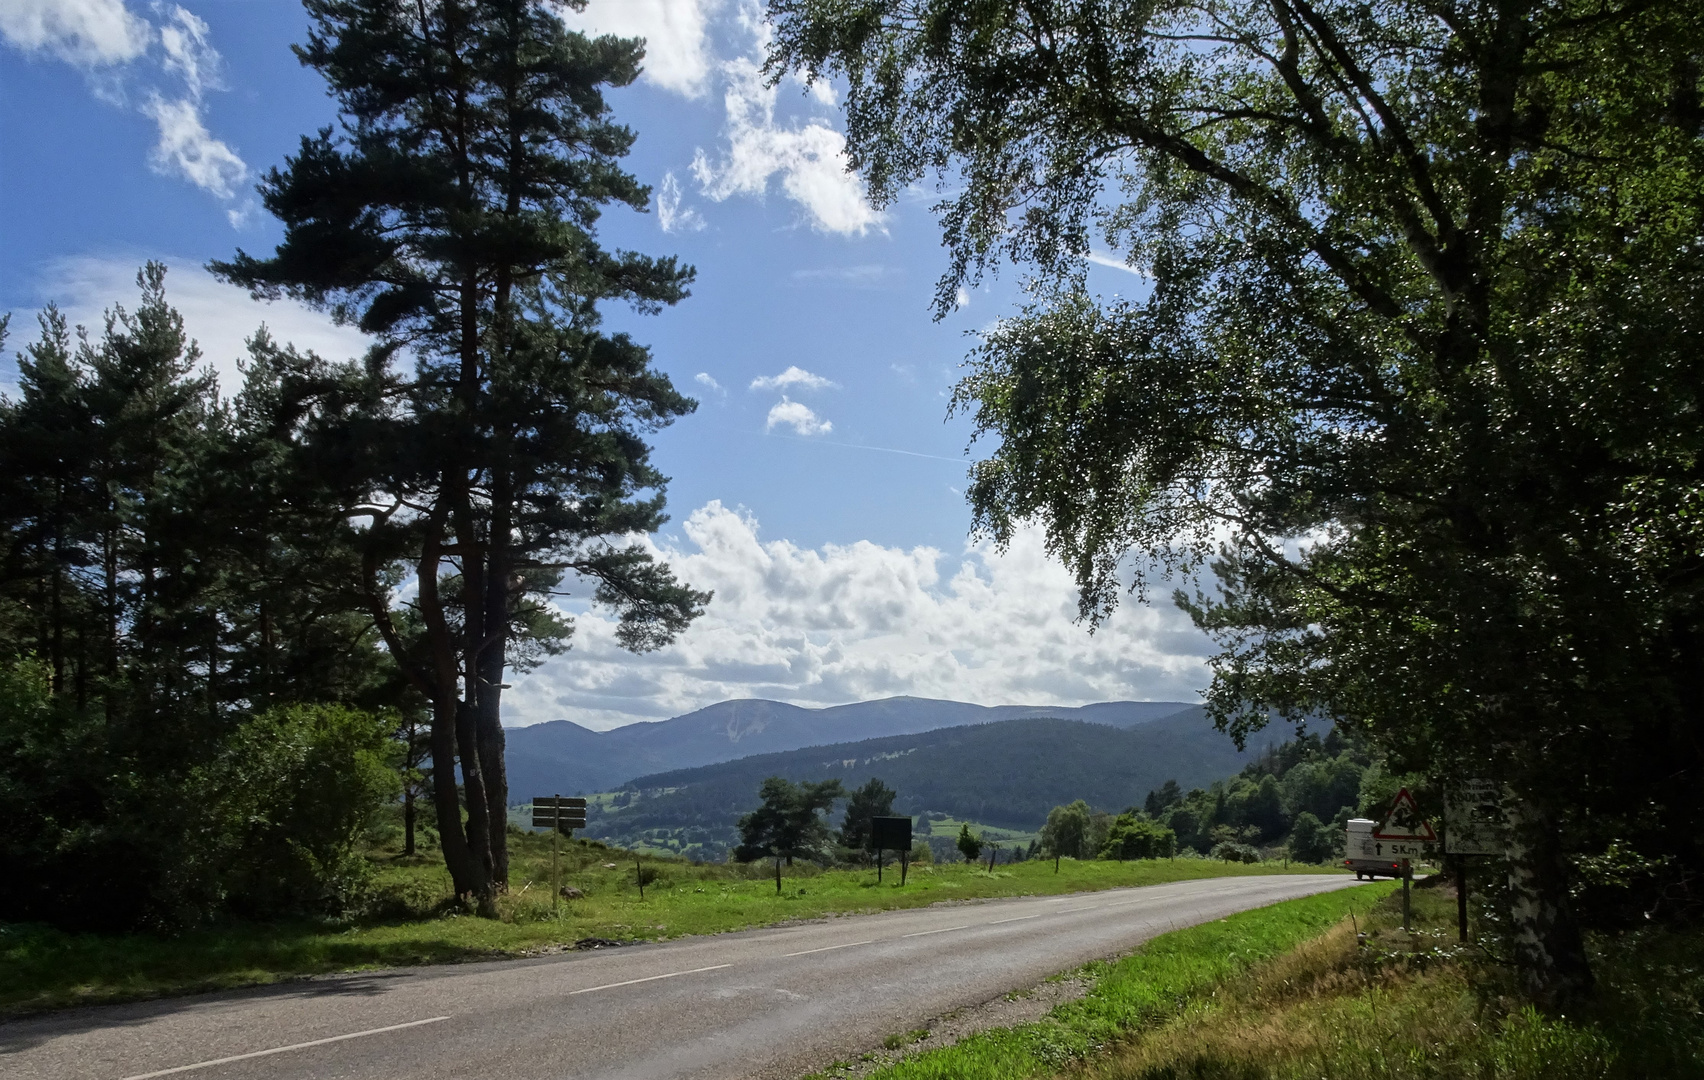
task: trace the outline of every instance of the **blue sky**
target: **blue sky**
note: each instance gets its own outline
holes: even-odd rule
[[[816,706],[903,693],[996,703],[1195,698],[1210,645],[1172,608],[1127,606],[1094,636],[1076,622],[1071,583],[1029,534],[1004,556],[968,543],[964,485],[970,427],[946,416],[947,396],[977,329],[1014,310],[1022,277],[1009,270],[936,323],[929,306],[945,257],[925,189],[878,213],[844,169],[832,87],[763,89],[756,71],[765,30],[755,8],[736,0],[594,0],[576,26],[648,39],[648,68],[638,85],[611,93],[620,118],[640,134],[628,166],[657,192],[652,214],[610,213],[602,230],[607,245],[678,255],[699,270],[692,298],[657,318],[610,311],[609,320],[652,346],[659,365],[702,404],[656,442],[674,520],[649,542],[697,585],[718,590],[709,615],[672,648],[637,660],[619,651],[597,612],[581,612],[575,650],[519,681],[505,708],[509,724],[567,717],[597,727],[664,717],[730,697],[763,696]],[[287,0],[5,0],[0,16],[0,308],[14,313],[12,350],[33,333],[33,312],[50,300],[93,327],[108,304],[133,301],[135,267],[150,257],[169,263],[168,289],[215,368],[231,373],[243,338],[264,320],[278,336],[336,357],[360,350],[360,335],[290,304],[258,305],[199,270],[208,259],[269,250],[280,232],[253,198],[254,180],[335,113],[319,82],[288,50],[307,26],[301,7]],[[1091,284],[1109,294],[1141,285],[1120,267],[1092,266]],[[0,385],[15,378],[10,354],[0,364]]]

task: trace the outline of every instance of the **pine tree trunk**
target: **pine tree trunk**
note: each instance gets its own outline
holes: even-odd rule
[[[1594,981],[1582,938],[1569,902],[1566,872],[1554,810],[1544,805],[1511,797],[1505,809],[1508,826],[1508,853],[1513,955],[1526,989],[1536,1003],[1550,1011],[1560,1011],[1591,995]]]
[[[433,799],[442,853],[456,895],[463,898],[477,895],[480,885],[479,867],[470,850],[463,830],[460,800],[456,785],[455,722],[456,709],[452,703],[447,708],[435,702],[430,732],[433,766]]]
[[[506,649],[509,612],[509,538],[512,526],[513,487],[505,460],[499,460],[493,470],[492,520],[487,541],[488,555],[483,581],[483,624],[484,634],[474,666],[478,674],[478,703],[477,734],[491,831],[492,875],[495,886],[502,892],[508,889],[507,811],[508,795],[505,754],[506,740],[500,717],[500,702],[506,666]]]

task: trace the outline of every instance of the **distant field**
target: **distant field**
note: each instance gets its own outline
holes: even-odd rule
[[[563,845],[562,880],[586,895],[551,907],[549,836],[513,836],[512,892],[500,900],[501,920],[473,918],[450,901],[448,876],[435,855],[377,858],[377,877],[365,918],[343,923],[236,924],[161,937],[145,935],[74,935],[34,926],[0,925],[0,1011],[11,1012],[267,983],[302,975],[358,969],[519,956],[557,949],[583,939],[652,940],[741,929],[829,915],[921,906],[945,900],[1074,892],[1209,877],[1287,872],[1277,863],[1246,866],[1194,858],[1120,863],[1064,860],[1057,875],[1050,860],[999,866],[993,875],[968,865],[913,866],[906,887],[892,868],[878,887],[874,871],[824,870],[802,865],[785,870],[782,894],[777,897],[772,863],[699,865],[641,855],[641,866],[656,877],[638,898],[633,854],[572,843]]]

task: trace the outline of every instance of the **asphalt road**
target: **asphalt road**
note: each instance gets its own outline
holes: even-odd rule
[[[0,1076],[22,1080],[134,1080],[172,1075],[199,1080],[281,1080],[285,1078],[583,1078],[649,1080],[795,1077],[878,1045],[886,1035],[921,1027],[931,1018],[1037,984],[1052,974],[1131,948],[1158,933],[1277,901],[1357,884],[1344,876],[1298,875],[1209,879],[1103,892],[954,904],[531,960],[416,968],[314,980],[263,989],[67,1011],[0,1025]]]

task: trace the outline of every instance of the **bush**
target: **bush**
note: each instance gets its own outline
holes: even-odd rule
[[[401,794],[387,722],[367,713],[335,705],[298,705],[272,709],[242,724],[204,776],[214,826],[225,849],[219,868],[230,906],[246,914],[340,912],[356,898],[371,870],[357,850],[361,836],[385,805]]]
[[[1211,858],[1220,859],[1226,862],[1239,862],[1249,864],[1254,864],[1260,862],[1261,858],[1259,851],[1250,845],[1231,841],[1222,841],[1213,847],[1210,853]]]
[[[0,814],[0,921],[45,921],[61,928],[106,930],[189,925],[228,910],[241,913],[328,912],[359,903],[368,868],[355,850],[378,811],[399,791],[387,724],[367,714],[335,706],[291,706],[237,723],[207,724],[199,745],[182,746],[135,719],[76,709],[50,692],[46,668],[27,659],[0,667]]]
[[[969,829],[968,823],[962,823],[956,845],[966,862],[974,862],[979,858],[983,844],[982,840],[972,834]]]

